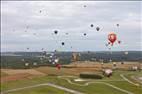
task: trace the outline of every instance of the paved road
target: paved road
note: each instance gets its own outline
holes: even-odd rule
[[[128,79],[122,74],[119,75],[126,81],[131,84],[135,85],[136,86],[141,86],[138,84],[134,83]]]

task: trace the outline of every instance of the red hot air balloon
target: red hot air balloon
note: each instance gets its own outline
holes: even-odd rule
[[[114,33],[110,33],[108,36],[108,40],[110,41],[112,46],[113,46],[113,44],[117,39],[117,35]]]
[[[61,67],[61,65],[60,64],[56,64],[56,66],[58,69],[59,71]]]

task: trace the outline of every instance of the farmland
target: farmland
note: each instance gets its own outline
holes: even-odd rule
[[[22,74],[29,74],[28,76],[23,78],[19,78],[15,80],[9,80],[2,82],[1,87],[1,91],[5,94],[6,91],[8,94],[19,94],[20,91],[20,94],[30,94],[71,94],[73,93],[63,90],[50,86],[48,86],[48,83],[50,83],[61,86],[65,88],[66,88],[80,92],[84,94],[106,94],[107,91],[110,94],[140,94],[141,91],[142,93],[142,87],[141,80],[138,81],[138,80],[132,78],[132,76],[135,77],[142,77],[142,70],[140,73],[139,71],[115,70],[113,74],[110,78],[106,77],[103,77],[105,78],[99,80],[91,79],[83,79],[83,81],[77,81],[74,79],[82,79],[80,78],[79,77],[79,73],[88,71],[89,72],[94,72],[100,74],[101,74],[101,71],[95,69],[99,69],[99,65],[100,64],[96,64],[97,67],[93,68],[83,68],[77,67],[79,68],[63,68],[60,70],[58,70],[54,67],[40,67],[32,69],[15,69],[2,69],[2,74],[6,73],[8,75],[2,75],[2,79],[3,77],[7,77],[18,74],[24,75]],[[122,74],[125,78],[130,79],[128,80],[132,82],[129,82],[122,77],[121,76]],[[112,64],[107,64],[104,66],[109,66]],[[13,91],[9,91],[14,89],[16,89],[18,90]],[[128,65],[123,65],[127,68]],[[19,89],[19,91],[18,88],[22,88],[24,89]],[[35,88],[36,85],[40,85],[36,87]],[[33,73],[30,71],[34,71]],[[28,86],[34,86],[32,87],[31,87]],[[28,87],[30,88],[24,88],[27,87]]]

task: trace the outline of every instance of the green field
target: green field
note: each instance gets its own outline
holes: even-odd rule
[[[31,86],[39,84],[49,83],[49,82],[54,84],[68,88],[74,90],[87,94],[106,94],[107,91],[107,94],[127,94],[127,93],[122,91],[118,89],[112,88],[114,87],[108,86],[111,85],[112,85],[116,87],[127,91],[132,93],[133,94],[140,94],[142,91],[142,85],[136,86],[130,83],[129,83],[120,77],[120,74],[122,74],[126,76],[129,80],[134,81],[130,79],[129,79],[131,75],[135,75],[142,76],[142,72],[138,72],[122,71],[115,71],[112,77],[108,78],[106,77],[100,80],[94,80],[90,79],[86,81],[82,82],[76,82],[73,80],[79,77],[75,76],[77,77],[60,77],[60,78],[56,76],[51,76],[37,77],[37,78],[21,80],[13,81],[6,83],[2,83],[1,86],[1,90],[3,91],[12,90],[10,89],[20,88],[28,86]],[[40,87],[29,88],[12,92],[7,93],[10,94],[44,94],[70,94],[70,93],[63,90],[60,90],[56,88],[48,86],[38,86]],[[91,84],[87,85],[84,84],[89,82],[91,82]],[[71,82],[70,84],[68,81],[69,79]],[[108,85],[106,84],[110,84]]]
[[[7,94],[19,94],[20,91],[20,94],[45,94],[46,91],[46,94],[72,94],[65,91],[51,87],[47,86],[39,86],[41,87],[29,88],[31,89],[22,90],[15,92],[11,92]]]

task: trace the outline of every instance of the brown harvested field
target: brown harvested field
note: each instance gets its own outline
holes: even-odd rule
[[[100,69],[94,68],[61,68],[59,71],[57,68],[53,67],[40,67],[35,70],[37,70],[44,73],[48,75],[78,75],[82,72],[88,72],[97,71]]]
[[[9,75],[20,74],[25,74],[23,73],[34,75],[45,75],[45,74],[40,72],[33,69],[1,69],[1,71]]]
[[[6,74],[8,75],[6,76],[1,76],[1,82],[5,82],[18,80],[25,79],[30,79],[34,77],[47,75],[45,74],[40,72],[33,69],[1,69],[1,73]]]
[[[0,71],[0,77],[4,77],[8,76],[8,74],[4,72],[3,73],[0,69],[1,73]]]
[[[68,65],[63,65],[63,69],[62,67],[61,70],[56,69],[58,68],[50,67],[40,67],[35,70],[37,70],[43,73],[50,75],[52,74],[53,75],[78,75],[82,72],[88,72],[101,71],[102,69],[102,65],[100,63],[94,62],[75,62],[77,63],[73,63]],[[121,63],[117,63],[117,67],[118,69],[127,70],[131,67],[134,66],[139,66],[139,63],[137,62],[124,62],[126,63],[122,65]],[[113,67],[113,63],[107,63],[103,65],[103,68],[111,68]]]
[[[13,74],[15,75],[10,75],[5,77],[1,77],[1,82],[16,81],[14,80],[26,79],[32,75],[29,74]]]
[[[88,61],[84,62],[78,62],[72,63],[68,65],[64,65],[64,67],[71,68],[76,68],[74,67],[81,68],[92,68],[101,69],[102,66],[101,63],[95,62],[91,62]],[[127,69],[131,67],[132,66],[139,66],[139,63],[137,62],[126,62],[122,65],[120,62],[116,62],[117,67],[119,68],[123,68]],[[112,68],[113,67],[113,63],[115,62],[111,63],[104,63],[103,66],[105,68]],[[142,66],[142,65],[141,64],[141,66]]]

